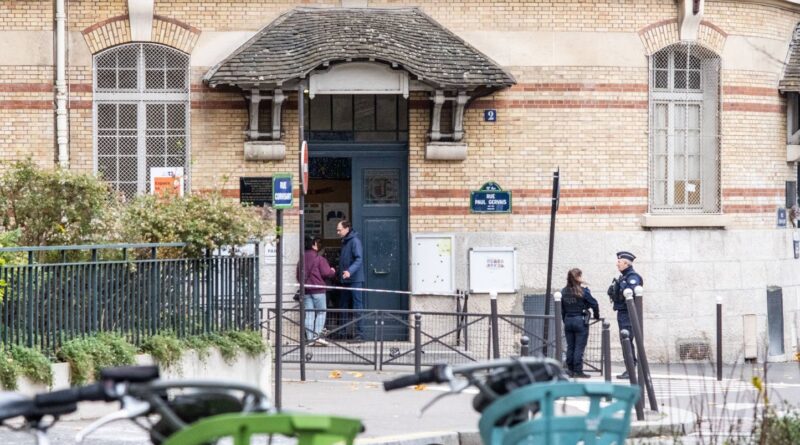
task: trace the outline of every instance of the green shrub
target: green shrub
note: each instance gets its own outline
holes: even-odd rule
[[[106,367],[130,365],[134,363],[135,348],[122,338],[112,334],[99,334],[94,336],[71,340],[63,344],[57,354],[58,358],[69,363],[71,372],[71,384],[76,385],[83,384],[98,376],[100,370]]]
[[[53,375],[51,365],[51,361],[38,350],[30,348],[18,346],[13,346],[10,351],[11,358],[22,375],[28,378],[31,382],[44,384],[48,386],[52,386],[53,380]]]
[[[60,169],[40,169],[30,159],[16,163],[0,177],[0,224],[6,231],[19,230],[20,235],[19,244],[32,246],[78,244],[94,239],[98,233],[98,223],[102,218],[110,196],[108,186],[96,177]]]
[[[234,342],[232,338],[226,335],[217,333],[206,334],[211,344],[218,349],[224,361],[229,364],[234,361],[239,350],[239,346]]]
[[[256,331],[246,330],[248,331],[231,331],[226,334],[231,340],[247,354],[252,357],[256,357],[267,351],[267,345],[260,333]]]
[[[201,362],[205,362],[209,355],[211,346],[213,345],[211,341],[208,337],[209,336],[201,335],[199,336],[191,336],[184,339],[183,341],[186,348],[196,351],[198,357]]]
[[[0,347],[0,384],[5,390],[13,391],[17,389],[17,380],[19,373],[18,368],[11,355],[11,354],[4,349]]]
[[[124,239],[134,242],[150,242],[154,243],[181,242],[188,243],[184,253],[192,257],[202,256],[205,249],[215,249],[225,245],[238,245],[246,243],[251,238],[262,238],[270,232],[270,224],[263,219],[259,209],[243,206],[238,202],[224,197],[218,192],[202,194],[194,194],[187,197],[157,197],[149,195],[138,197],[126,207],[123,216],[122,227]]]
[[[160,334],[148,338],[141,346],[142,351],[149,354],[155,358],[159,365],[168,368],[172,367],[179,362],[183,354],[184,345],[178,338],[171,334]]]
[[[793,445],[800,444],[800,411],[789,412],[784,415],[780,415],[770,408],[768,408],[768,413],[763,417],[762,422],[758,430],[759,433],[757,437],[764,440],[762,443],[773,445]]]
[[[133,364],[135,361],[135,357],[137,350],[135,346],[130,343],[123,337],[116,334],[102,333],[98,335],[98,340],[102,343],[108,346],[110,353],[108,357],[110,361],[110,366],[123,366]]]

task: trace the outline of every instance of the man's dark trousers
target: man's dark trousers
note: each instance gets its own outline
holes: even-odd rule
[[[628,310],[618,310],[617,313],[617,318],[620,334],[622,330],[626,330],[630,333],[630,337],[632,348],[633,355],[631,356],[636,364],[636,344],[634,338],[634,332],[632,328],[631,322]]]
[[[363,294],[362,290],[353,289],[345,291],[348,295],[347,298],[350,302],[353,310],[357,311],[365,309]],[[354,312],[353,317],[357,320],[355,323],[355,338],[364,339],[363,318],[366,314],[363,312]],[[359,288],[363,288],[364,282],[352,282],[350,283],[343,283],[343,287]]]
[[[583,355],[588,339],[588,328],[584,323],[583,315],[568,315],[565,319],[564,324],[564,328],[567,344],[566,361],[567,369],[579,374],[583,372]]]

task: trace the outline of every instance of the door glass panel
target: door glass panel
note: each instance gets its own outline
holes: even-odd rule
[[[363,200],[365,205],[373,205],[400,204],[400,174],[399,169],[364,169],[363,176]]]

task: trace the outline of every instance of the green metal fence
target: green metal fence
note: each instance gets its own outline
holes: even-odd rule
[[[27,264],[8,264],[0,267],[0,278],[7,283],[0,309],[0,341],[4,345],[18,344],[53,352],[63,341],[95,332],[112,332],[125,336],[136,345],[151,334],[168,331],[180,336],[218,331],[254,329],[258,326],[258,244],[251,254],[209,254],[201,258],[181,258],[180,253],[184,243],[166,244],[134,244],[40,247],[0,248],[0,252],[23,252],[27,257]],[[166,251],[177,258],[164,258]]]

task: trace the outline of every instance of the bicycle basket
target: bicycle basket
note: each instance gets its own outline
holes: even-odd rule
[[[639,397],[639,388],[634,386],[596,383],[552,382],[532,385],[520,388],[497,400],[485,409],[479,422],[480,434],[485,444],[500,445],[545,444],[549,445],[585,443],[598,445],[623,444],[630,431],[631,410]],[[589,398],[589,412],[585,414],[565,415],[556,415],[556,402],[567,398]],[[527,421],[513,424],[503,424],[502,420],[508,418],[509,415],[534,404],[540,407],[540,412]],[[601,407],[601,402],[609,397],[610,402]]]

